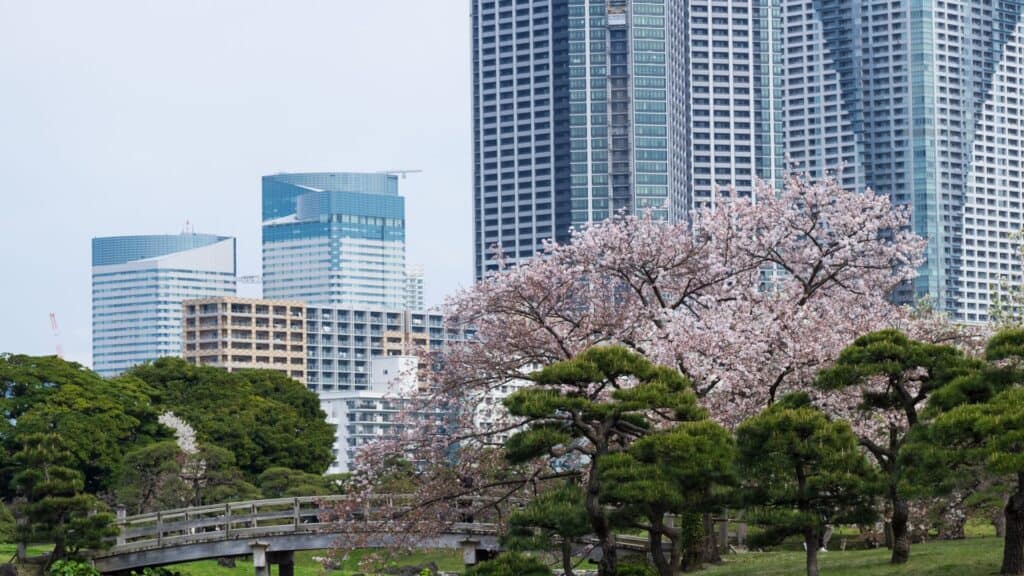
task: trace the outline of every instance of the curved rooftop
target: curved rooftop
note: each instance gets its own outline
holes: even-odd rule
[[[92,239],[92,266],[114,265],[164,256],[207,246],[231,239],[230,237],[207,234],[186,233],[173,235],[147,235],[98,237]]]

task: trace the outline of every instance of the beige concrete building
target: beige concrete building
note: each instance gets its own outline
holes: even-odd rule
[[[306,307],[303,302],[232,297],[217,297],[183,301],[183,357],[192,364],[216,366],[232,371],[251,368],[277,370],[304,384],[306,383]]]

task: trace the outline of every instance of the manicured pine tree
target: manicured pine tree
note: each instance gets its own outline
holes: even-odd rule
[[[58,434],[27,434],[21,438],[22,447],[13,458],[19,470],[13,477],[12,483],[18,494],[26,500],[18,513],[27,521],[19,528],[18,541],[24,545],[33,542],[53,542],[53,549],[48,561],[50,563],[76,555],[82,549],[101,549],[109,546],[107,539],[117,534],[113,516],[105,511],[102,502],[92,495],[84,493],[84,478],[82,472],[63,466],[71,457]]]
[[[935,393],[929,402],[929,414],[935,416],[910,439],[902,461],[922,473],[915,475],[941,492],[955,486],[958,475],[983,468],[993,475],[1008,477],[1013,490],[1005,507],[1004,551],[1000,574],[1019,576],[1024,574],[1024,329],[1006,329],[993,336],[986,347],[985,357],[989,364],[983,368],[959,378]]]
[[[735,444],[730,434],[721,426],[709,420],[681,423],[666,431],[652,434],[637,441],[627,451],[607,456],[600,463],[598,468],[605,490],[601,500],[616,507],[613,517],[617,524],[648,531],[653,562],[661,576],[673,576],[679,573],[683,561],[684,541],[699,524],[699,514],[717,511],[726,506],[730,488],[735,482]],[[667,559],[663,543],[666,538],[670,544],[670,552]],[[676,515],[685,522],[672,521],[669,515]]]
[[[862,336],[842,351],[834,365],[818,374],[816,385],[825,390],[851,393],[860,400],[856,407],[838,405],[850,401],[842,395],[825,396],[833,403],[828,407],[830,413],[845,413],[853,425],[860,443],[871,455],[886,478],[886,497],[891,508],[892,564],[904,563],[909,559],[910,548],[908,499],[902,488],[904,473],[899,457],[909,434],[921,423],[923,410],[930,394],[957,379],[976,370],[980,363],[964,357],[963,353],[953,347],[914,341],[895,330],[884,330]]]
[[[513,551],[530,550],[547,550],[558,549],[561,555],[562,569],[565,576],[573,576],[573,546],[582,543],[583,538],[591,533],[584,506],[584,494],[579,485],[572,481],[557,484],[555,488],[544,491],[531,501],[522,509],[514,513],[508,520],[508,532],[503,539],[503,545]]]
[[[625,450],[635,441],[651,433],[653,420],[680,421],[700,420],[706,417],[704,410],[699,408],[688,380],[672,369],[654,365],[638,354],[616,346],[598,346],[587,350],[570,360],[554,363],[532,374],[531,378],[536,385],[520,389],[505,399],[504,404],[512,415],[528,419],[526,429],[512,436],[506,444],[506,456],[512,463],[577,456],[581,462],[579,472],[585,478],[584,508],[591,531],[597,537],[602,554],[599,566],[600,576],[614,576],[617,572],[617,554],[613,524],[601,499],[607,488],[597,472],[602,460],[611,454]]]
[[[755,509],[755,515],[778,531],[804,536],[807,576],[818,576],[818,547],[826,524],[865,522],[874,517],[873,502],[877,486],[875,472],[859,449],[857,439],[848,423],[829,418],[811,405],[806,394],[792,394],[740,425],[736,433],[745,497]]]

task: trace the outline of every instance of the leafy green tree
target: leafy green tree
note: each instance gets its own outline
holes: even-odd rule
[[[543,550],[560,549],[563,573],[566,576],[573,576],[573,546],[580,543],[591,531],[584,508],[584,494],[580,486],[571,481],[558,484],[555,488],[543,492],[531,501],[522,509],[514,513],[508,520],[508,532],[503,541],[504,545],[511,550]]]
[[[53,542],[53,549],[48,562],[74,557],[83,548],[98,549],[110,546],[105,539],[117,535],[113,515],[103,511],[104,506],[97,498],[84,492],[84,480],[81,473],[64,465],[72,458],[70,452],[65,448],[62,437],[56,433],[21,435],[22,447],[12,458],[19,468],[12,481],[17,493],[26,500],[19,512],[27,521],[19,529],[18,540],[24,544],[31,542]]]
[[[243,473],[235,464],[235,456],[231,451],[211,444],[203,444],[196,454],[189,455],[182,467],[181,478],[188,485],[191,498],[191,505],[197,506],[239,500],[255,499],[261,496],[259,489],[248,481]]]
[[[926,436],[931,448],[930,458],[922,458],[926,463],[942,466],[946,469],[958,470],[981,463],[994,475],[1010,475],[1014,478],[1013,491],[1005,507],[1006,524],[1003,559],[1000,573],[1008,575],[1024,575],[1024,388],[1014,387],[999,393],[986,402],[978,404],[964,404],[937,416],[922,435],[922,442]]]
[[[512,415],[526,419],[529,426],[511,437],[505,445],[506,458],[514,464],[539,459],[559,459],[565,456],[578,456],[590,473],[586,474],[584,506],[590,526],[603,550],[598,572],[603,576],[616,575],[617,557],[613,526],[601,499],[606,487],[597,471],[601,461],[609,455],[624,450],[635,441],[652,432],[652,419],[683,421],[706,418],[706,414],[697,404],[690,382],[673,369],[654,365],[638,354],[616,346],[599,346],[587,350],[570,360],[554,363],[532,374],[531,378],[536,385],[517,390],[503,402]]]
[[[81,381],[65,383],[34,403],[18,418],[14,437],[16,441],[21,435],[53,432],[60,435],[69,454],[69,459],[65,464],[83,473],[86,491],[95,494],[107,489],[121,465],[125,451],[134,446],[146,444],[167,434],[159,424],[143,384],[131,379],[102,380],[88,371]]]
[[[548,566],[538,559],[513,552],[500,554],[496,559],[482,562],[465,570],[465,576],[551,576],[552,572]]]
[[[874,516],[872,505],[876,487],[875,472],[859,450],[856,436],[847,422],[830,420],[822,412],[812,407],[806,394],[794,394],[785,397],[758,415],[742,423],[737,429],[737,443],[742,467],[746,477],[745,488],[749,503],[758,507],[764,520],[780,530],[803,535],[806,549],[807,576],[818,576],[817,554],[820,538],[827,523],[864,523]]]
[[[172,411],[196,429],[200,445],[209,443],[229,450],[235,455],[237,465],[252,482],[267,468],[284,467],[322,475],[333,460],[331,449],[334,439],[334,429],[326,421],[326,416],[320,409],[316,395],[297,382],[272,371],[246,371],[231,373],[214,367],[194,366],[178,358],[162,358],[152,363],[136,367],[129,372],[152,387],[154,401],[160,411]]]
[[[137,514],[163,509],[182,507],[190,502],[188,487],[181,477],[185,455],[174,441],[162,441],[140,447],[126,454],[115,485],[115,495],[118,503]]]
[[[860,337],[850,346],[843,350],[833,367],[820,372],[816,384],[826,390],[850,390],[859,393],[861,403],[850,420],[855,423],[860,444],[870,453],[886,477],[886,496],[892,511],[892,564],[907,562],[910,550],[909,519],[910,511],[903,484],[904,470],[900,460],[900,455],[908,436],[920,423],[929,395],[957,379],[976,371],[981,364],[964,357],[963,353],[952,347],[914,341],[895,330],[884,330]]]
[[[302,496],[320,496],[334,493],[326,477],[301,471],[280,467],[269,468],[259,475],[257,483],[262,494],[266,498],[272,498]]]
[[[648,531],[653,562],[661,576],[677,575],[682,565],[683,540],[689,527],[697,520],[693,514],[720,510],[727,504],[728,488],[735,483],[735,444],[730,434],[721,426],[709,420],[681,423],[666,431],[652,434],[638,440],[626,451],[606,456],[598,466],[604,488],[602,500],[615,506],[618,523]],[[690,521],[683,525],[674,525],[669,520],[669,515],[681,515]],[[666,538],[671,545],[669,558],[665,557],[663,542]]]
[[[120,379],[106,380],[79,365],[53,357],[38,357],[19,355],[1,355],[0,360],[0,456],[0,497],[9,498],[10,477],[17,469],[9,459],[20,447],[19,435],[54,432],[61,435],[71,457],[64,464],[83,472],[86,490],[94,494],[108,488],[126,450],[163,437],[167,432],[157,423],[157,415],[151,406],[148,388],[142,382]]]

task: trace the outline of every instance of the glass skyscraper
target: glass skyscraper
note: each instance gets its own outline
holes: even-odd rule
[[[779,13],[776,0],[723,1],[627,0],[473,0],[474,200],[475,277],[497,268],[498,253],[510,264],[535,255],[547,239],[565,242],[572,227],[603,220],[615,213],[649,211],[656,218],[685,218],[694,206],[713,205],[719,187],[735,187],[738,194],[751,194],[755,178],[776,181],[782,169],[782,140]]]
[[[92,257],[93,370],[104,376],[114,376],[137,364],[164,356],[181,355],[182,300],[234,294],[236,287],[236,243],[233,237],[186,233],[178,235],[130,236],[93,238]]]
[[[299,300],[311,305],[331,305],[402,309],[406,302],[405,229],[404,200],[398,192],[398,176],[390,174],[328,173],[306,173],[302,174],[281,174],[263,177],[262,201],[263,263],[263,294],[265,298]]]
[[[986,321],[990,296],[1004,278],[1020,283],[1020,270],[1014,258],[1017,244],[1006,237],[1024,224],[1021,207],[1024,101],[1024,62],[1021,0],[946,1],[908,0],[873,2],[862,0],[824,0],[813,2],[785,0],[787,150],[796,165],[815,174],[845,162],[844,183],[859,187],[860,182],[910,208],[914,232],[928,238],[927,260],[910,296],[927,297],[939,309],[965,321]]]

